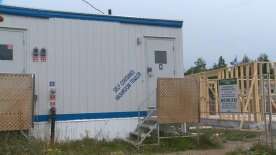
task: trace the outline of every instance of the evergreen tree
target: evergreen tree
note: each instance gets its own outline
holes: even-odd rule
[[[212,68],[213,69],[218,69],[218,64],[216,63],[215,62]]]
[[[261,53],[257,59],[258,61],[263,62],[269,62],[269,59],[267,54],[263,53],[262,54]]]
[[[227,67],[227,63],[226,65],[225,60],[222,56],[220,56],[217,64],[215,63],[213,67],[213,69],[216,69],[223,68]]]
[[[197,72],[205,71],[206,69],[206,63],[204,59],[203,58],[199,58],[194,62],[196,71]]]
[[[237,56],[236,56],[233,61],[230,62],[231,65],[234,66],[238,64],[238,61]]]
[[[207,70],[206,67],[206,63],[204,59],[203,58],[199,58],[194,62],[195,66],[192,67],[187,70],[184,74],[186,75],[193,74],[205,71]]]
[[[241,64],[245,64],[250,62],[251,61],[249,57],[246,55],[244,55],[242,59]]]

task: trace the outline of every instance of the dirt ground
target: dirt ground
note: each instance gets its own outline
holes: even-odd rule
[[[203,150],[194,150],[182,152],[174,153],[165,154],[168,155],[223,155],[227,153],[238,149],[242,149],[244,150],[248,149],[254,145],[254,142],[228,142],[224,144],[224,148],[223,149],[219,149]]]

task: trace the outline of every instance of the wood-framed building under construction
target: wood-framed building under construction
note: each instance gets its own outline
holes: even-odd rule
[[[251,62],[246,64],[241,64],[227,68],[223,68],[204,72],[192,75],[189,75],[196,78],[200,78],[200,109],[201,119],[231,120],[241,121],[241,125],[245,121],[258,123],[264,121],[263,113],[268,111],[269,108],[262,103],[268,103],[268,99],[272,104],[272,106],[274,113],[276,109],[276,104],[275,100],[276,94],[276,62]],[[221,107],[220,101],[219,88],[218,81],[224,79],[236,79],[238,88],[238,112],[232,113],[225,113],[221,112],[220,105]],[[265,92],[267,89],[271,90]]]

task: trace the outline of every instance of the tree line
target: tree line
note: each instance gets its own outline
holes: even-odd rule
[[[194,62],[194,66],[190,67],[189,69],[185,71],[184,75],[188,75],[202,72],[210,70],[218,69],[227,67],[228,65],[225,60],[221,55],[218,59],[218,62],[214,64],[211,68],[207,68],[207,66],[206,62],[203,58],[199,58]],[[235,66],[236,65],[248,63],[254,61],[251,59],[246,55],[244,55],[242,59],[241,58],[240,62],[236,56],[230,63],[231,66]],[[257,61],[264,62],[268,62],[270,61],[268,55],[264,53],[263,53],[258,56]]]

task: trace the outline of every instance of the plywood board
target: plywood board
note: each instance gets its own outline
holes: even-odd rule
[[[32,111],[33,89],[33,84],[32,75],[7,74],[0,74],[0,127],[0,131],[4,131],[25,130],[30,129],[32,124]]]
[[[158,104],[157,102],[158,119],[159,123],[174,123],[195,122],[199,122],[199,108],[200,98],[199,79],[192,77],[188,77],[186,78],[164,78],[158,79],[157,98]]]

